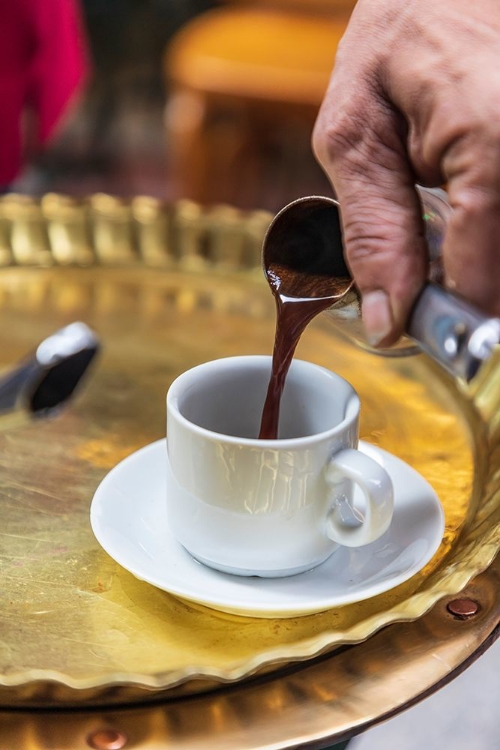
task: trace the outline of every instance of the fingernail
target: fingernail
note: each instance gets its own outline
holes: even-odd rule
[[[393,319],[388,295],[382,289],[364,294],[362,300],[362,318],[368,343],[372,346],[376,346],[390,334],[393,328]]]

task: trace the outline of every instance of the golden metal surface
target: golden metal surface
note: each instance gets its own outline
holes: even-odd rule
[[[222,206],[205,212],[192,203],[167,209],[147,198],[125,203],[104,195],[64,212],[65,252],[52,248],[61,232],[45,232],[50,201],[66,201],[58,195],[32,205],[28,223],[17,219],[10,196],[5,253],[23,263],[23,267],[5,266],[0,273],[0,299],[3,327],[0,366],[9,366],[47,334],[73,320],[80,318],[97,330],[104,342],[104,356],[89,386],[74,406],[53,422],[1,435],[0,482],[2,588],[0,605],[0,704],[13,706],[111,703],[204,691],[220,681],[229,681],[328,651],[343,643],[358,643],[390,623],[418,618],[442,597],[460,591],[475,574],[487,568],[498,548],[500,532],[499,426],[497,417],[500,388],[492,387],[493,376],[478,385],[474,398],[480,407],[423,357],[401,360],[377,358],[336,337],[328,322],[322,319],[306,333],[298,355],[336,370],[353,382],[362,400],[361,437],[400,456],[424,475],[438,492],[446,513],[446,533],[438,554],[417,577],[380,597],[317,615],[289,620],[260,620],[234,617],[187,604],[138,581],[112,561],[95,543],[87,517],[93,492],[106,472],[127,454],[164,435],[164,396],[171,380],[188,367],[222,355],[271,352],[275,316],[271,295],[255,269],[267,214],[242,215]],[[29,268],[40,261],[47,265],[47,254],[30,258],[18,249],[29,246],[34,225],[46,239],[51,267]],[[232,245],[244,273],[228,273]],[[15,253],[12,244],[14,224],[19,247]],[[49,219],[58,227],[57,211]],[[74,258],[71,237],[76,237]]]
[[[354,735],[400,711],[444,684],[476,658],[493,641],[499,630],[500,557],[467,588],[465,594],[481,602],[481,609],[476,619],[464,621],[453,618],[447,611],[448,599],[442,600],[426,615],[414,622],[392,625],[360,644],[263,680],[239,682],[228,688],[185,700],[174,700],[147,707],[85,712],[0,712],[0,750],[88,750],[88,739],[96,732],[106,730],[128,736],[127,747],[137,750],[274,750],[303,747],[312,750]]]

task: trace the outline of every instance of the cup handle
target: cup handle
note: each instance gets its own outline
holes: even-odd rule
[[[356,547],[368,544],[379,538],[389,527],[393,513],[393,486],[389,475],[385,469],[373,459],[356,449],[344,449],[331,458],[325,470],[325,480],[331,488],[343,481],[350,480],[360,487],[366,497],[366,508],[363,522],[350,526],[342,517],[342,501],[338,500],[329,509],[326,520],[326,533],[329,538],[343,546]]]

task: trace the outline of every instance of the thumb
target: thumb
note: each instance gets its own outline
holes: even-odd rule
[[[339,114],[332,105],[336,98],[331,90],[327,94],[316,123],[313,139],[313,146],[319,161],[334,186],[341,208],[344,244],[347,262],[362,297],[362,315],[368,342],[375,346],[386,346],[395,342],[404,331],[408,315],[425,280],[427,271],[427,253],[420,201],[414,185],[415,179],[406,154],[406,128],[399,115],[368,91],[362,96],[357,89],[356,100]]]

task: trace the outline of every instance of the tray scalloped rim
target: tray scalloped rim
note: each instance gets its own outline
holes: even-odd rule
[[[363,641],[387,625],[399,622],[411,622],[421,617],[443,598],[456,595],[476,576],[488,568],[498,552],[500,545],[500,521],[496,521],[483,536],[481,544],[476,546],[466,560],[454,560],[453,548],[448,554],[441,567],[434,571],[422,584],[423,588],[382,613],[377,613],[357,623],[346,631],[330,630],[303,640],[298,644],[288,644],[259,653],[231,668],[221,669],[213,667],[194,666],[155,674],[111,672],[104,678],[93,677],[77,678],[55,670],[24,670],[0,676],[0,688],[24,687],[42,683],[57,685],[76,691],[107,689],[114,686],[131,686],[146,691],[164,691],[194,680],[213,679],[221,683],[230,683],[252,675],[268,666],[311,659],[344,644],[354,644]],[[493,488],[495,508],[497,512],[500,499],[499,486]],[[467,543],[467,538],[459,540],[461,550]],[[249,272],[249,277],[255,282],[255,270]],[[479,527],[471,524],[469,531],[475,531]],[[477,404],[481,398],[476,395],[473,400]],[[432,590],[428,590],[429,583],[432,583]],[[46,259],[40,264],[46,266]]]
[[[424,616],[440,599],[458,594],[475,576],[486,570],[498,553],[498,541],[494,538],[490,543],[482,546],[476,556],[475,564],[464,570],[457,570],[446,579],[446,585],[434,590],[430,597],[427,592],[418,592],[394,607],[360,622],[348,631],[329,631],[301,642],[299,648],[294,648],[289,645],[260,654],[231,669],[219,670],[215,668],[192,667],[154,675],[113,672],[106,679],[75,678],[53,670],[31,670],[0,676],[0,686],[7,687],[22,686],[38,682],[48,682],[57,683],[74,690],[79,690],[128,685],[149,690],[165,690],[195,679],[211,678],[224,683],[230,683],[252,675],[267,666],[293,661],[305,661],[341,645],[360,643],[387,625],[399,622],[409,622]],[[425,598],[425,607],[420,606]]]

